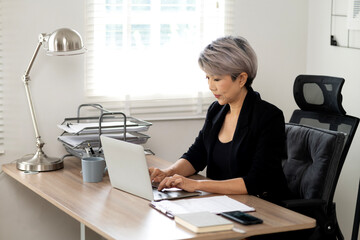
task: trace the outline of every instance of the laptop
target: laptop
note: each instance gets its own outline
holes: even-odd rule
[[[115,188],[129,193],[148,200],[153,201],[176,199],[194,196],[201,195],[201,192],[189,192],[179,189],[166,189],[163,191],[158,191],[156,187],[152,185],[145,156],[144,149],[141,145],[131,143],[101,135],[100,137],[111,185]]]

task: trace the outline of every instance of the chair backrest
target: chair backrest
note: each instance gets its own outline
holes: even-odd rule
[[[352,234],[351,240],[357,240],[358,238],[358,234],[360,226],[360,178],[359,180],[358,191],[356,205],[354,217],[354,220]]]
[[[343,133],[300,125],[287,123],[285,128],[286,134],[286,154],[283,158],[283,170],[288,183],[288,186],[294,198],[305,199],[321,199],[328,201],[330,194],[329,187],[335,180],[334,170],[338,168],[340,164],[341,155],[345,137]]]
[[[289,122],[308,126],[342,132],[346,134],[345,141],[343,148],[339,167],[334,172],[335,177],[333,185],[331,186],[329,198],[327,201],[332,202],[337,182],[341,172],[341,170],[359,123],[359,118],[347,115],[346,112],[342,106],[342,97],[341,93],[342,87],[345,81],[343,78],[325,76],[309,75],[300,75],[295,79],[293,91],[295,100],[300,109],[294,111]]]

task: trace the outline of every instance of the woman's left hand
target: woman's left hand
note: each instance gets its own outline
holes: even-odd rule
[[[163,181],[160,182],[158,189],[160,191],[165,188],[179,188],[189,192],[193,192],[197,190],[196,185],[197,187],[198,181],[196,180],[190,179],[180,175],[177,174],[173,175],[174,176],[164,178]]]

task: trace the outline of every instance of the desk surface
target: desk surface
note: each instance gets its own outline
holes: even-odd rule
[[[84,183],[80,174],[81,166],[80,160],[76,158],[66,158],[64,169],[50,172],[43,172],[36,174],[27,174],[16,169],[16,164],[6,164],[2,166],[4,172],[83,224],[108,239],[153,239],[155,235],[157,239],[185,239],[189,238],[202,239],[244,238],[249,236],[310,228],[315,227],[315,220],[255,197],[246,195],[228,195],[230,197],[255,208],[256,212],[250,213],[264,220],[263,224],[248,226],[236,224],[238,228],[245,230],[245,234],[229,231],[210,233],[196,234],[178,225],[173,221],[150,207],[148,201],[112,188],[107,175],[101,183]],[[149,166],[155,166],[163,168],[171,163],[152,156],[147,157]]]

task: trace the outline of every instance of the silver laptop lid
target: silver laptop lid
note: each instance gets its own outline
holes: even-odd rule
[[[153,200],[153,193],[147,164],[143,147],[140,145],[134,144],[119,140],[104,136],[100,136],[105,159],[111,184],[113,187],[151,201]]]

